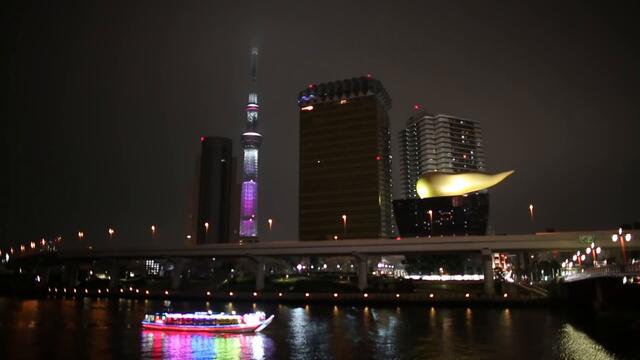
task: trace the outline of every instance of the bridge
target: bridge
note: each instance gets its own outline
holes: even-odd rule
[[[366,239],[310,241],[279,241],[248,243],[232,243],[201,245],[188,245],[171,248],[131,248],[87,250],[62,247],[56,254],[62,262],[71,262],[103,260],[112,263],[113,274],[119,272],[119,262],[136,259],[170,259],[175,265],[175,270],[171,272],[173,287],[179,286],[186,260],[211,257],[220,258],[247,258],[255,263],[256,290],[262,290],[264,286],[265,258],[296,256],[350,256],[355,258],[357,262],[358,285],[361,290],[367,288],[368,260],[369,256],[400,255],[437,253],[476,252],[482,254],[482,267],[484,275],[485,292],[490,295],[494,293],[492,252],[509,252],[522,254],[527,251],[551,251],[568,253],[578,250],[583,250],[593,242],[611,254],[617,254],[619,245],[611,240],[612,230],[598,231],[560,232],[512,235],[462,236],[425,237],[388,239]],[[627,251],[640,251],[640,241],[626,242]],[[22,254],[16,254],[18,259],[29,257],[31,253],[27,251]],[[637,239],[638,231],[630,231],[633,238]]]
[[[618,249],[618,244],[611,241],[612,231],[589,231],[585,232],[562,232],[510,235],[460,236],[426,237],[387,239],[366,239],[310,241],[279,241],[248,243],[231,243],[204,245],[195,245],[172,248],[137,248],[113,250],[60,250],[60,257],[69,259],[88,258],[94,259],[105,258],[201,257],[303,256],[350,256],[354,254],[383,255],[401,255],[417,253],[448,252],[471,252],[489,249],[495,252],[523,251],[528,250],[545,250],[568,251],[585,249],[592,241],[604,249]],[[627,248],[631,250],[640,250],[640,243],[636,241],[628,243]],[[640,231],[631,231],[632,237],[636,238]],[[589,243],[581,243],[581,239],[588,239]]]
[[[634,278],[640,276],[640,262],[636,262],[629,264],[612,264],[604,266],[582,269],[573,273],[563,276],[564,282],[568,283],[590,279],[605,278]]]

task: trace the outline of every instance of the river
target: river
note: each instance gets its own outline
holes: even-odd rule
[[[222,303],[189,302],[185,301],[89,299],[49,299],[27,300],[0,297],[0,359],[65,358],[70,359],[303,359],[589,359],[633,358],[634,345],[621,337],[630,331],[611,321],[597,320],[591,313],[567,314],[566,309],[486,307],[424,306],[413,305],[393,306],[338,305],[330,304]],[[179,311],[244,311],[259,310],[276,315],[273,323],[260,334],[217,336],[204,334],[174,333],[142,330],[139,323],[145,313],[152,313],[164,309]]]

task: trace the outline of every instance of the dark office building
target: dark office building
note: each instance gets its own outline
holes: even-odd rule
[[[300,240],[312,240],[358,238],[372,238],[392,236],[395,231],[392,209],[390,137],[388,111],[391,106],[391,100],[380,81],[367,76],[309,86],[298,95],[300,115],[300,163],[299,232]]]
[[[230,241],[230,199],[232,188],[232,143],[230,139],[221,137],[202,137],[202,146],[198,209],[197,236],[197,244],[222,243]]]
[[[402,237],[468,235],[485,235],[486,233],[489,211],[489,195],[486,191],[457,196],[438,197],[421,199],[410,199],[394,200],[393,204],[398,228]]]

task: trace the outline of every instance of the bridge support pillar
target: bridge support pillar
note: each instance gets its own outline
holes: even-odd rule
[[[63,279],[64,286],[70,287],[74,287],[77,285],[78,273],[79,272],[78,265],[73,263],[64,266]]]
[[[353,254],[356,259],[358,263],[357,269],[358,271],[358,287],[361,291],[365,290],[368,286],[367,278],[368,276],[368,256],[361,254],[355,253]]]
[[[264,289],[265,285],[265,263],[263,259],[258,259],[260,260],[256,263],[255,278],[255,287],[256,291],[261,291]]]
[[[119,261],[111,261],[108,263],[109,283],[109,288],[113,290],[118,288],[120,285],[120,281],[122,269],[123,267]]]
[[[179,289],[182,284],[182,279],[185,268],[187,263],[186,259],[180,258],[173,260],[174,268],[171,272],[170,276],[171,282],[171,286],[172,290]]]
[[[255,265],[255,269],[254,273],[255,279],[255,285],[254,289],[257,291],[262,291],[265,286],[265,259],[262,257],[251,256],[247,256]]]
[[[48,267],[44,267],[40,272],[39,270],[39,274],[41,277],[41,283],[47,286],[49,285],[49,283],[51,272],[52,271],[51,267],[47,266]]]
[[[491,249],[486,248],[481,250],[483,267],[484,283],[484,291],[485,295],[491,296],[495,295],[495,291],[494,274],[492,263],[493,259],[492,258],[492,253]]]

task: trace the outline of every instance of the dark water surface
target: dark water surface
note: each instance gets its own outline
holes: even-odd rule
[[[639,338],[627,330],[589,320],[586,325],[579,320],[591,314],[567,315],[564,309],[525,308],[420,306],[361,306],[322,304],[299,305],[264,303],[215,303],[176,301],[81,299],[75,300],[51,299],[27,300],[0,298],[0,359],[58,358],[63,359],[141,358],[148,359],[446,359],[591,359],[634,358],[634,346],[621,338]],[[176,311],[243,311],[261,310],[276,315],[273,323],[261,334],[223,336],[142,330],[139,324],[144,314],[168,309]]]

